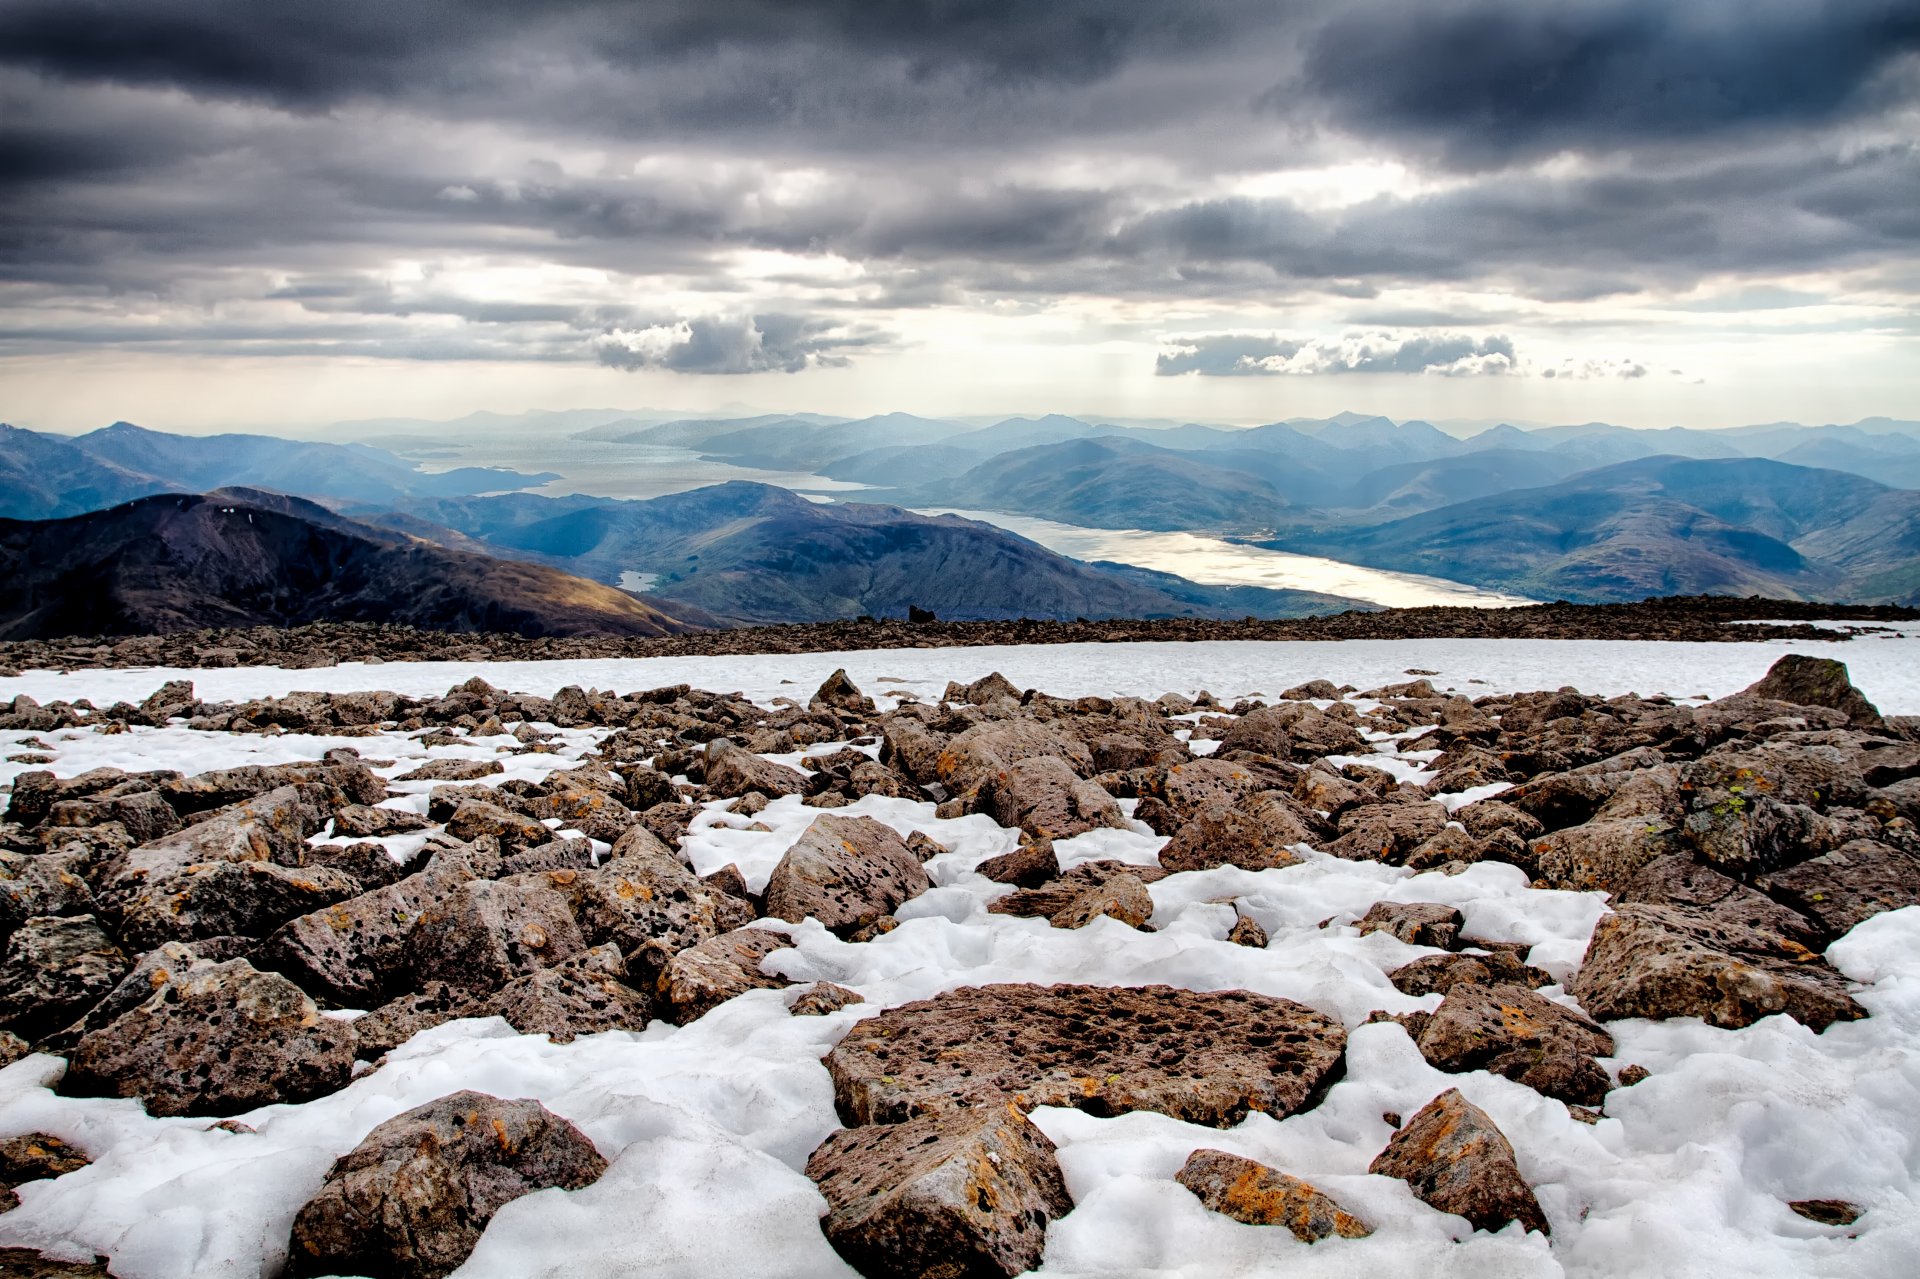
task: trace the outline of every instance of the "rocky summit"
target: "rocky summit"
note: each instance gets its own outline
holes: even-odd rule
[[[1751,1085],[1757,1105],[1809,1105],[1847,1132],[1900,1121],[1868,1109],[1920,1052],[1896,989],[1920,934],[1920,725],[1856,690],[1838,660],[1789,654],[1751,688],[1715,699],[1553,690],[1467,694],[1417,672],[1364,690],[1317,679],[1224,699],[1199,688],[1065,698],[988,674],[926,697],[836,672],[820,687],[758,697],[693,687],[509,689],[533,667],[491,669],[434,695],[352,686],[223,698],[186,679],[116,673],[112,698],[0,702],[9,760],[0,867],[0,1246],[20,1245],[20,1273],[506,1275],[565,1269],[913,1277],[1287,1268],[1307,1249],[1390,1270],[1436,1239],[1488,1273],[1517,1247],[1595,1274],[1584,1252],[1700,1175],[1768,1230],[1855,1257],[1904,1193],[1881,1166],[1782,1156],[1761,1176],[1716,1155],[1712,1174],[1676,1172],[1647,1151],[1778,1148],[1725,1118]],[[1877,1082],[1857,1101],[1848,1072],[1870,1057]],[[141,1224],[185,1213],[173,1243]]]

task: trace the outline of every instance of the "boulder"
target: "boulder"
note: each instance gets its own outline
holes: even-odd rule
[[[858,716],[871,716],[877,712],[872,699],[861,692],[843,668],[835,671],[819,688],[809,700],[809,709],[844,712]]]
[[[1383,902],[1375,902],[1357,924],[1361,936],[1376,932],[1385,932],[1411,945],[1451,949],[1457,944],[1465,919],[1458,909],[1438,903],[1420,902]]]
[[[1749,927],[1813,950],[1821,949],[1831,937],[1810,917],[1781,904],[1766,895],[1682,854],[1668,854],[1648,863],[1624,882],[1612,896],[1613,905],[1638,904],[1687,907],[1711,913],[1715,918]]]
[[[1205,870],[1226,864],[1255,871],[1293,865],[1302,859],[1290,846],[1311,843],[1311,834],[1280,795],[1268,792],[1244,796],[1232,805],[1216,802],[1201,805],[1185,822],[1158,854],[1161,866],[1172,872]]]
[[[438,1279],[459,1267],[471,1252],[490,1219],[508,1202],[545,1188],[580,1189],[598,1180],[607,1164],[580,1130],[531,1099],[507,1100],[469,1091],[442,1097],[380,1124],[352,1151],[335,1162],[320,1190],[295,1216],[288,1252],[288,1274],[295,1276],[354,1274],[412,1279]]]
[[[91,1162],[81,1150],[47,1133],[30,1133],[0,1141],[0,1212],[9,1211],[20,1203],[14,1189],[25,1183],[55,1178],[85,1167]],[[8,1267],[4,1249],[0,1250],[0,1274],[16,1279],[22,1272]]]
[[[1114,798],[1100,787],[1076,775],[1066,761],[1049,755],[1020,760],[1003,770],[989,774],[979,782],[978,807],[1002,826],[1019,828],[1035,838],[1063,839],[1101,828],[1124,829],[1126,822]]]
[[[1144,882],[1134,874],[1120,873],[1082,891],[1069,903],[1049,918],[1053,927],[1067,929],[1083,928],[1101,918],[1112,918],[1132,928],[1144,928],[1154,912],[1153,900]]]
[[[346,872],[325,867],[294,868],[267,862],[208,861],[146,879],[130,891],[114,891],[105,906],[124,942],[140,951],[168,942],[225,936],[264,937],[286,921],[359,895],[364,887]]]
[[[97,906],[84,876],[89,860],[83,852],[26,855],[0,850],[0,944],[29,917],[94,914]]]
[[[966,685],[950,681],[942,696],[942,701],[984,706],[1005,700],[1020,701],[1021,691],[998,672],[993,672]]]
[[[963,989],[890,1009],[856,1023],[826,1058],[840,1115],[848,1124],[901,1122],[918,1114],[997,1105],[1011,1098],[1022,1110],[1042,1105],[1068,1106],[1105,1116],[1146,1109],[1214,1127],[1231,1126],[1255,1110],[1281,1118],[1311,1106],[1342,1069],[1346,1035],[1339,1023],[1296,1002],[1239,991],[1195,992],[1163,986],[1132,988],[1079,986],[993,985]]]
[[[1434,1099],[1394,1134],[1385,1150],[1370,1163],[1369,1172],[1405,1180],[1418,1198],[1440,1211],[1465,1217],[1476,1229],[1497,1230],[1516,1220],[1527,1230],[1550,1233],[1550,1227],[1529,1184],[1520,1175],[1512,1147],[1492,1119],[1454,1088]]]
[[[837,1130],[811,1155],[806,1168],[829,1205],[821,1226],[833,1247],[852,1267],[871,1279],[931,1279],[935,1276],[975,1279],[1022,1274],[1040,1265],[1048,1222],[1073,1208],[1049,1138],[1010,1105],[987,1105],[976,1108],[921,1116],[905,1122]]]
[[[653,985],[657,1013],[676,1024],[686,1025],[732,997],[754,989],[778,989],[792,984],[789,980],[760,971],[764,958],[793,944],[784,934],[767,929],[744,927],[689,947],[672,956]]]
[[[547,876],[547,883],[566,898],[589,944],[613,943],[627,956],[647,950],[646,962],[657,968],[671,953],[748,924],[755,914],[750,903],[718,886],[707,884],[641,827],[633,827],[599,868],[587,871],[559,871]]]
[[[793,768],[767,760],[722,737],[710,741],[705,748],[705,784],[716,797],[733,798],[755,791],[772,797],[805,793],[806,776]]]
[[[1835,1020],[1853,1020],[1867,1015],[1850,995],[1840,974],[1800,945],[1732,920],[1717,919],[1711,912],[1684,907],[1627,904],[1600,920],[1570,991],[1593,1016],[1602,1020],[1696,1016],[1725,1029],[1745,1026],[1765,1015],[1784,1012],[1819,1032]]]
[[[456,1019],[486,1015],[479,1001],[466,992],[439,981],[422,982],[420,990],[409,992],[374,1009],[350,1023],[354,1033],[356,1056],[371,1061],[401,1045],[420,1032]]]
[[[131,968],[131,962],[91,914],[68,917],[35,917],[28,920],[10,937],[0,969],[0,1026],[32,1041],[69,1024],[107,996]]]
[[[1653,861],[1671,855],[1682,846],[1679,832],[1662,822],[1641,817],[1626,817],[1592,821],[1553,832],[1533,841],[1531,846],[1538,877],[1549,887],[1568,890],[1618,891],[1640,870]]]
[[[313,994],[344,1006],[366,1008],[377,1004],[413,979],[404,970],[406,942],[416,920],[429,908],[445,901],[454,891],[475,878],[472,870],[458,858],[436,853],[425,869],[386,887],[367,892],[288,921],[265,941],[256,956],[262,966],[284,973]]]
[[[544,844],[552,838],[552,833],[543,821],[515,812],[495,803],[472,799],[462,801],[446,821],[446,831],[449,836],[465,842],[472,842],[484,837],[496,840],[503,850],[518,850]]]
[[[396,776],[393,780],[397,782],[471,782],[504,772],[504,765],[497,760],[448,759],[430,761],[406,773]]]
[[[138,1097],[155,1116],[226,1116],[269,1104],[303,1102],[346,1086],[354,1058],[354,1036],[350,1024],[326,1018],[300,989],[278,974],[258,972],[243,958],[216,964],[201,962],[157,973],[151,996],[110,1023],[79,1038],[60,1089],[68,1095]]]
[[[1029,918],[1051,918],[1070,906],[1090,890],[1102,888],[1117,877],[1125,876],[1144,884],[1153,884],[1170,873],[1157,867],[1137,866],[1113,860],[1102,860],[1079,865],[1040,887],[1015,891],[990,903],[988,909],[990,913]]]
[[[1372,1229],[1311,1184],[1244,1157],[1215,1149],[1195,1149],[1174,1179],[1191,1192],[1208,1208],[1247,1225],[1284,1226],[1302,1243],[1313,1243],[1337,1234],[1344,1238],[1365,1238]]]
[[[818,1016],[827,1015],[842,1008],[865,1002],[865,998],[858,992],[832,982],[817,982],[802,989],[788,1007],[789,1014],[796,1016]]]
[[[1834,659],[1789,653],[1777,660],[1762,679],[1742,691],[1746,695],[1802,705],[1824,707],[1840,711],[1846,715],[1849,723],[1859,727],[1884,727],[1884,721],[1875,706],[1851,684],[1847,665]]]
[[[1091,751],[1084,743],[1036,720],[1020,718],[988,722],[970,727],[947,742],[936,760],[936,778],[952,795],[967,794],[981,787],[991,778],[1026,760],[1053,757],[1063,762],[1072,775],[1088,778],[1096,771]]]
[[[990,880],[1023,888],[1037,887],[1059,877],[1061,870],[1051,839],[1037,838],[1007,853],[985,859],[975,867],[976,872]]]
[[[1227,935],[1226,940],[1231,943],[1251,948],[1264,949],[1269,945],[1269,937],[1263,926],[1250,916],[1239,914]]]
[[[1228,728],[1221,738],[1220,752],[1243,750],[1285,759],[1289,757],[1303,761],[1335,754],[1366,754],[1372,749],[1354,726],[1300,701],[1252,710]]]
[[[1450,816],[1444,806],[1433,802],[1386,802],[1351,808],[1342,814],[1339,820],[1340,835],[1323,849],[1326,853],[1349,860],[1365,860],[1400,865],[1417,848],[1445,828]]]
[[[1610,1077],[1594,1058],[1614,1054],[1614,1041],[1608,1033],[1585,1016],[1544,997],[1523,985],[1457,982],[1450,987],[1440,1008],[1427,1019],[1416,1040],[1423,1056],[1433,1067],[1453,1074],[1482,1069],[1526,1085],[1545,1095],[1573,1104],[1599,1106],[1610,1086]]]
[[[1140,786],[1142,803],[1150,799],[1165,805],[1184,821],[1209,803],[1233,804],[1245,796],[1283,786],[1292,787],[1295,780],[1275,769],[1257,769],[1249,763],[1204,757],[1147,771]]]
[[[1818,941],[1795,935],[1794,939],[1812,947],[1840,937],[1858,924],[1882,912],[1920,903],[1920,855],[1867,839],[1854,839],[1831,851],[1787,869],[1762,876],[1755,881],[1760,889],[1792,907],[1800,916],[1812,921],[1823,935]],[[1782,914],[1793,914],[1781,906]]]
[[[545,876],[528,876],[515,881],[472,880],[456,887],[444,900],[426,907],[412,926],[405,943],[407,969],[415,981],[439,980],[477,995],[493,992],[514,979],[568,959],[586,947],[566,897],[552,888],[526,880],[542,880]]]
[[[611,1030],[643,1030],[650,1016],[651,1002],[647,995],[626,984],[627,966],[616,946],[604,945],[514,980],[485,1002],[485,1012],[501,1016],[521,1034],[544,1034],[555,1043],[571,1043],[576,1037]]]
[[[1527,966],[1517,952],[1506,950],[1494,950],[1486,953],[1428,955],[1412,961],[1389,974],[1389,981],[1404,994],[1417,997],[1435,993],[1446,995],[1458,984],[1511,984],[1534,988],[1552,983],[1552,977],[1543,970]]]
[[[769,877],[765,898],[767,915],[797,923],[811,916],[841,936],[888,914],[932,885],[920,861],[893,830],[870,818],[827,814],[817,818],[787,852]]]

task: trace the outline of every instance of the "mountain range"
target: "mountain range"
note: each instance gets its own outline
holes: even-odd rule
[[[73,438],[0,425],[0,518],[45,519],[80,514],[155,493],[198,493],[235,485],[348,501],[383,502],[410,496],[449,496],[522,489],[558,478],[551,473],[530,474],[490,467],[463,467],[431,474],[387,451],[362,444],[319,443],[252,434],[186,436],[144,429],[125,421]]]
[[[0,639],[153,633],[217,627],[288,626],[323,620],[391,622],[444,631],[508,631],[531,635],[663,635],[699,629],[711,619],[683,620],[622,591],[547,567],[459,551],[343,519],[315,504],[275,494],[230,489],[208,495],[154,495],[88,514],[52,520],[0,520]]]

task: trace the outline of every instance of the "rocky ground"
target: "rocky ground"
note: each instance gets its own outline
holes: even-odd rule
[[[731,1042],[752,1099],[700,1122],[779,1132],[757,1150],[780,1192],[744,1205],[762,1273],[916,1276],[1180,1269],[1175,1234],[1075,1233],[1075,1217],[1111,1223],[1179,1194],[1197,1257],[1333,1256],[1360,1273],[1397,1273],[1420,1238],[1488,1240],[1479,1273],[1605,1272],[1610,1229],[1694,1181],[1593,1183],[1553,1152],[1595,1141],[1618,1157],[1662,1114],[1714,1103],[1679,1089],[1692,1065],[1661,1034],[1771,1033],[1801,1054],[1882,1016],[1880,999],[1827,954],[1879,915],[1920,903],[1920,720],[1882,716],[1833,660],[1790,655],[1748,691],[1700,705],[1562,690],[1465,698],[1413,681],[1364,691],[1313,681],[1267,699],[1054,697],[990,676],[928,700],[867,693],[837,675],[805,701],[771,706],[687,687],[520,695],[473,679],[437,698],[319,691],[238,703],[206,703],[183,681],[83,716],[64,704],[0,703],[0,728],[21,745],[0,839],[0,1228],[0,1274],[250,1274],[653,1273],[644,1232],[622,1243],[623,1271],[565,1208],[675,1178],[659,1101],[636,1090],[572,1113],[519,1092],[525,1077],[479,1062],[484,1044],[532,1044],[542,1071],[611,1078],[613,1055]],[[1763,1230],[1819,1250],[1786,1258],[1799,1273],[1878,1273],[1863,1258],[1910,1255],[1912,1210],[1812,1150],[1760,1211]],[[227,746],[278,738],[337,742],[305,762],[62,774],[52,734],[74,730]],[[252,1205],[183,1233],[127,1185]],[[1141,1132],[1159,1154],[1116,1175],[1091,1152]],[[272,1203],[213,1185],[252,1148]],[[700,1193],[723,1203],[754,1177],[708,1169]],[[1910,1053],[1881,1050],[1885,1080],[1915,1075]]]
[[[1850,630],[1814,627],[1812,622],[1841,622],[1865,630],[1920,619],[1920,610],[1894,606],[1857,606],[1700,596],[1657,598],[1634,604],[1586,605],[1555,603],[1509,609],[1438,607],[1381,610],[1284,621],[1128,620],[1062,622],[1029,620],[970,622],[863,620],[744,628],[665,637],[547,637],[426,631],[394,625],[323,623],[298,627],[178,632],[164,635],[0,642],[0,670],[255,666],[314,668],[352,661],[541,660],[850,651],[854,650],[1145,641],[1414,639],[1418,638],[1603,639],[1750,642],[1777,639],[1833,641],[1848,639]]]

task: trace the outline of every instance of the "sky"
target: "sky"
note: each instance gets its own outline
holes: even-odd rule
[[[847,414],[1068,412],[1253,422],[1357,410],[1394,416],[1701,425],[1920,416],[1920,8],[1910,0],[1183,0],[544,0],[0,0],[0,420],[64,431],[123,418],[172,429],[614,405],[700,413],[730,404]]]

